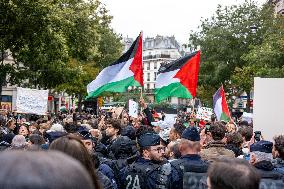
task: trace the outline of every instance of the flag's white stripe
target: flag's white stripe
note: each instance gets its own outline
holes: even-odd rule
[[[222,97],[218,98],[214,107],[214,112],[216,115],[218,122],[220,120],[222,112],[222,98],[220,98]]]
[[[134,75],[134,74],[129,68],[133,60],[133,58],[132,58],[127,61],[107,67],[100,72],[96,79],[87,85],[87,92],[89,93],[96,90],[100,87],[108,83],[119,81],[130,77]]]
[[[162,73],[157,76],[156,85],[155,87],[157,88],[161,88],[165,86],[167,86],[172,83],[180,82],[181,81],[177,78],[173,78],[179,70],[179,69],[176,70],[168,72]]]

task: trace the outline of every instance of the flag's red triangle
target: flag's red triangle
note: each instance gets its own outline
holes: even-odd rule
[[[143,85],[143,68],[142,51],[143,40],[142,37],[142,33],[141,33],[138,40],[138,46],[133,60],[132,64],[131,64],[129,69],[134,73],[134,79],[138,82],[139,82],[142,87]]]
[[[228,116],[228,117],[232,117],[230,115],[230,113],[227,103],[225,93],[223,86],[222,84],[221,88],[221,92],[222,102],[221,101],[222,107],[222,112]]]
[[[200,51],[198,51],[196,55],[187,61],[180,69],[174,77],[180,79],[180,83],[184,86],[185,86],[194,98],[196,95],[197,86],[198,82],[198,76],[200,64]]]

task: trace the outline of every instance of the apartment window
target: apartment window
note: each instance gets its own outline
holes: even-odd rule
[[[157,76],[157,72],[154,72],[154,81],[156,81]]]
[[[154,69],[157,69],[157,62],[154,62]]]
[[[147,70],[150,70],[150,63],[148,63],[147,66]]]
[[[150,73],[147,73],[147,81],[150,81]]]
[[[150,84],[147,84],[147,89],[150,89]]]

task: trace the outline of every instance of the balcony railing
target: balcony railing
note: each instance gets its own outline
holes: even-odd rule
[[[162,58],[171,58],[171,56],[167,54],[159,54],[155,55],[151,55],[145,56],[144,55],[143,60],[153,59]]]

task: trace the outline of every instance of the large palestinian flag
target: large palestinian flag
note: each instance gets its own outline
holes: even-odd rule
[[[195,97],[196,93],[198,78],[199,69],[200,61],[200,51],[198,51],[180,58],[160,68],[157,78],[156,85],[155,93],[156,97],[156,101],[159,102],[168,98],[168,97],[191,98]]]
[[[102,70],[96,78],[96,79],[91,82],[87,87],[88,96],[86,97],[88,98],[100,96],[103,92],[125,92],[129,86],[143,86],[143,80],[142,57],[142,32],[136,39],[133,43],[129,50],[124,54],[116,61],[107,67]]]
[[[227,104],[224,90],[223,85],[216,91],[216,92],[213,97],[213,106],[214,112],[216,116],[218,121],[222,121],[220,120],[226,121],[230,121],[230,114],[229,109]]]

